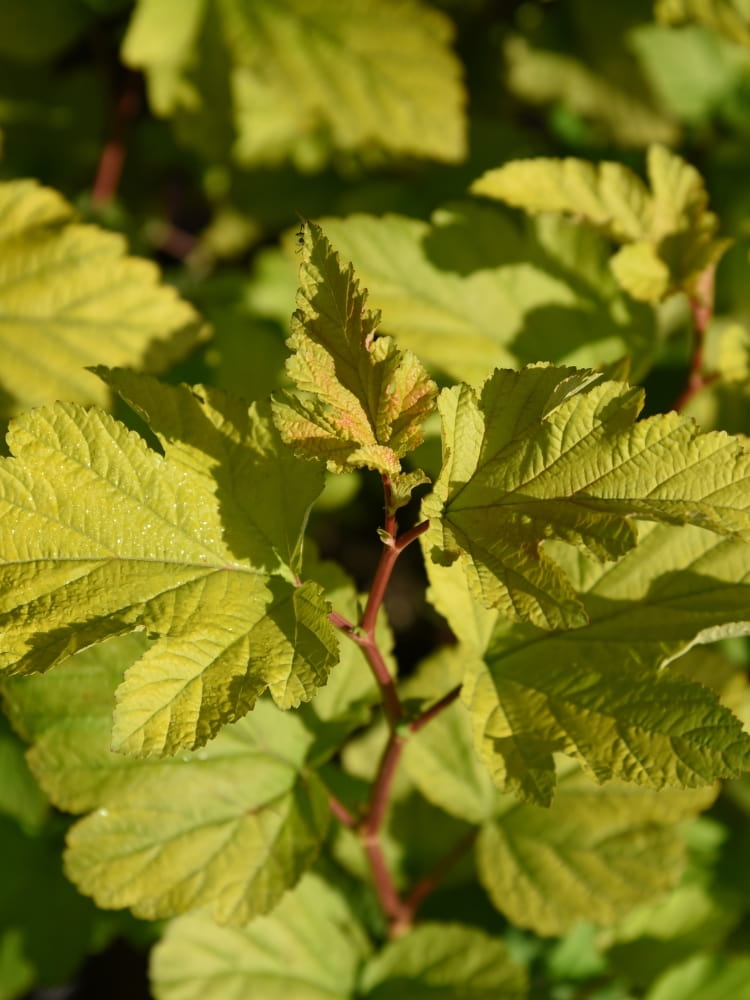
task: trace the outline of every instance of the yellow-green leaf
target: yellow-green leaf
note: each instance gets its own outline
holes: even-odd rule
[[[739,440],[719,432],[699,434],[693,422],[672,413],[634,422],[642,405],[642,392],[621,383],[603,381],[597,373],[534,365],[520,372],[496,371],[478,393],[465,385],[442,391],[439,406],[443,420],[443,467],[432,494],[425,499],[422,511],[432,522],[424,544],[437,562],[448,563],[460,559],[477,599],[514,620],[527,620],[546,628],[579,627],[587,621],[579,600],[560,566],[544,552],[543,541],[554,538],[573,544],[602,560],[619,558],[637,543],[636,517],[675,524],[694,523],[720,533],[750,538],[747,483],[750,476],[750,457]]]
[[[288,343],[293,352],[286,369],[302,395],[286,394],[274,402],[274,418],[284,440],[293,445],[301,456],[325,459],[332,472],[365,466],[391,476],[401,475],[400,459],[422,443],[421,423],[434,407],[436,388],[413,353],[399,351],[390,338],[376,336],[380,315],[366,310],[366,293],[360,291],[352,266],[344,267],[317,225],[306,223],[305,228],[298,309],[293,318],[293,331]],[[398,495],[402,503],[419,479],[412,475]]]
[[[16,673],[44,670],[86,645],[140,628],[158,639],[128,673],[119,692],[114,741],[121,750],[140,755],[168,753],[202,744],[225,723],[241,717],[267,687],[283,708],[309,699],[337,658],[337,641],[320,588],[312,583],[296,586],[296,567],[307,511],[322,487],[322,470],[285,453],[266,404],[239,405],[216,391],[160,387],[151,380],[137,404],[152,416],[166,453],[159,456],[138,436],[102,412],[64,403],[15,418],[7,439],[14,454],[0,465],[0,510],[3,519],[2,620],[5,641],[0,665]],[[266,495],[249,511],[248,504],[263,491]],[[132,395],[136,395],[133,380],[123,376]]]
[[[65,859],[66,873],[81,891],[92,896],[101,908],[130,907],[136,915],[153,920],[209,905],[216,921],[241,923],[272,908],[316,858],[330,819],[327,792],[317,776],[305,770],[305,757],[311,738],[294,713],[283,713],[264,700],[246,719],[226,728],[202,751],[158,764],[138,763],[138,778],[71,829]]]
[[[219,156],[233,139],[233,156],[243,164],[267,164],[291,157],[299,166],[319,168],[338,151],[384,150],[395,155],[413,155],[453,161],[463,158],[465,146],[464,96],[459,63],[450,48],[454,28],[443,14],[417,0],[360,0],[343,6],[333,0],[290,0],[282,5],[268,0],[190,0],[190,4],[140,0],[122,49],[125,62],[146,72],[152,103],[159,114],[173,116],[184,141]]]
[[[574,770],[562,781],[557,799],[548,811],[531,805],[505,802],[495,819],[482,827],[477,845],[479,876],[495,905],[517,926],[528,928],[541,935],[562,935],[582,919],[611,924],[632,907],[662,893],[676,882],[685,864],[684,844],[677,824],[711,805],[717,790],[651,792],[614,782],[600,789]]]
[[[694,21],[710,26],[732,41],[750,47],[750,12],[743,0],[656,0],[655,17],[664,24],[679,25]]]
[[[609,269],[606,242],[597,232],[551,214],[516,221],[500,206],[468,202],[448,205],[435,211],[429,223],[392,214],[377,218],[364,215],[324,219],[323,228],[337,251],[351,261],[373,304],[382,311],[382,332],[393,336],[398,344],[415,352],[425,363],[455,379],[478,385],[494,367],[515,367],[542,360],[593,368],[629,355],[636,379],[648,367],[656,344],[653,311],[623,294]]]
[[[27,407],[63,399],[107,405],[108,390],[84,368],[97,362],[110,365],[128,364],[159,372],[187,353],[201,335],[201,324],[195,310],[170,287],[160,283],[159,271],[152,262],[127,256],[124,238],[91,225],[76,224],[72,208],[56,193],[29,180],[0,183],[0,349],[4,360],[0,376],[1,418]]]
[[[597,564],[559,542],[551,548],[579,593],[589,623],[581,629],[551,633],[528,625],[511,625],[498,619],[488,639],[489,622],[473,644],[484,664],[468,668],[464,696],[472,714],[475,748],[499,787],[541,804],[549,804],[556,786],[554,752],[571,754],[599,780],[615,777],[654,787],[697,787],[748,767],[750,743],[739,722],[707,688],[675,674],[664,666],[693,645],[749,632],[750,545],[710,534],[696,527],[644,526],[642,542],[616,563]],[[453,565],[432,581],[452,622],[453,613],[445,602],[460,594],[460,567]],[[450,590],[442,592],[445,578],[452,577]]]
[[[717,236],[719,225],[716,215],[708,209],[708,198],[703,180],[696,169],[662,145],[650,146],[646,160],[651,191],[632,170],[618,163],[604,161],[597,165],[574,158],[558,159],[546,158],[512,161],[488,172],[471,186],[473,192],[534,212],[561,212],[589,222],[617,242],[637,245],[615,260],[614,273],[626,289],[637,298],[655,302],[676,289],[693,295],[699,276],[717,263],[731,242]]]

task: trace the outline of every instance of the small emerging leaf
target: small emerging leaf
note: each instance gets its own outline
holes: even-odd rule
[[[344,268],[318,226],[311,223],[305,225],[298,309],[293,318],[293,331],[288,343],[293,351],[286,370],[302,395],[287,394],[274,402],[274,418],[283,438],[305,457],[325,459],[332,472],[367,466],[397,480],[401,473],[400,458],[415,449],[423,440],[421,422],[434,408],[437,389],[414,354],[399,351],[389,337],[377,337],[379,315],[366,310],[366,293],[360,291],[351,265]],[[403,504],[416,483],[425,481],[423,475],[412,473],[397,489],[398,506]]]
[[[693,295],[700,274],[715,266],[731,242],[717,237],[718,219],[708,208],[708,198],[701,175],[690,165],[661,145],[652,145],[647,155],[651,192],[634,172],[621,164],[605,161],[598,165],[572,158],[560,160],[543,158],[514,161],[490,171],[472,185],[472,191],[533,212],[560,212],[582,218],[627,247],[613,259],[613,270],[620,284],[635,298],[655,303],[679,288]]]

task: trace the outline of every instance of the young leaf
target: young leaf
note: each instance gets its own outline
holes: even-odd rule
[[[60,398],[107,405],[107,391],[84,367],[92,363],[146,365],[151,371],[161,371],[188,352],[201,335],[201,325],[195,310],[168,286],[159,283],[159,272],[151,262],[125,256],[125,242],[119,235],[73,221],[73,210],[58,194],[29,180],[0,183],[0,350],[3,354],[2,389],[11,401],[0,417]]]
[[[560,160],[543,158],[514,161],[490,171],[472,185],[472,191],[533,212],[552,211],[581,217],[627,248],[613,259],[613,272],[624,288],[635,298],[655,302],[678,288],[693,294],[700,274],[717,263],[731,243],[718,237],[718,218],[707,209],[708,198],[701,175],[690,165],[661,145],[652,145],[648,153],[648,173],[651,186],[650,192],[636,174],[619,163],[603,162],[597,166],[585,161],[571,158]]]
[[[154,919],[209,905],[218,922],[242,922],[270,910],[311,864],[318,853],[330,820],[327,792],[316,775],[306,770],[305,759],[312,739],[294,713],[283,713],[263,700],[249,717],[224,729],[203,751],[161,763],[139,762],[131,783],[103,799],[104,804],[70,830],[65,860],[67,876],[102,908],[130,907],[137,916]]]
[[[520,372],[496,371],[478,393],[465,385],[442,391],[439,404],[443,422],[443,467],[432,494],[424,501],[423,512],[432,522],[425,544],[435,560],[448,563],[460,557],[475,596],[511,619],[531,621],[545,628],[580,627],[587,620],[580,602],[560,566],[542,551],[541,542],[554,537],[578,546],[601,560],[619,558],[637,543],[633,517],[676,524],[693,523],[721,533],[750,537],[747,485],[750,457],[737,440],[718,432],[699,435],[693,423],[672,413],[634,423],[642,404],[642,393],[622,383],[602,382],[596,373],[534,366]]]
[[[437,389],[414,354],[399,351],[389,337],[376,337],[379,315],[366,310],[366,293],[360,291],[352,266],[344,267],[317,225],[305,224],[301,286],[288,344],[294,352],[287,363],[287,373],[305,397],[288,393],[274,403],[274,418],[284,441],[294,445],[299,455],[326,459],[329,469],[339,472],[358,467],[374,468],[398,482],[401,472],[400,459],[422,443],[421,421],[433,410]],[[413,487],[420,478],[408,480]]]
[[[749,766],[750,746],[738,720],[705,687],[658,668],[691,646],[727,635],[747,634],[750,546],[691,527],[680,529],[655,525],[646,527],[641,544],[615,564],[596,565],[558,543],[554,553],[578,588],[590,623],[581,629],[553,634],[529,625],[511,625],[498,621],[485,649],[477,648],[485,664],[470,670],[464,694],[472,712],[475,746],[499,786],[534,802],[549,804],[555,785],[554,751],[570,753],[601,780],[613,776],[658,788],[668,785],[695,787]]]
[[[119,693],[114,737],[117,748],[138,755],[169,753],[203,744],[224,723],[241,717],[267,687],[279,705],[288,708],[310,698],[337,659],[337,642],[319,586],[294,584],[306,511],[322,487],[322,470],[285,454],[265,403],[246,408],[211,390],[200,396],[185,387],[167,388],[150,381],[144,393],[166,453],[163,458],[106,414],[65,403],[18,417],[7,438],[15,455],[0,464],[0,489],[4,536],[2,623],[6,639],[1,664],[16,673],[44,670],[86,645],[142,627],[158,639],[128,673]],[[121,376],[135,396],[134,380]]]
[[[146,72],[152,101],[158,114],[175,116],[184,141],[221,157],[235,133],[234,156],[241,164],[266,164],[289,158],[308,168],[320,168],[336,150],[352,151],[379,148],[388,152],[457,161],[464,155],[464,97],[459,65],[449,46],[453,32],[450,21],[438,11],[416,1],[383,0],[375,7],[361,1],[344,7],[332,0],[322,3],[293,0],[281,6],[268,0],[251,4],[236,0],[216,4],[203,0],[165,6],[162,0],[140,0],[122,49],[126,63]],[[226,121],[212,123],[218,109]],[[224,99],[220,105],[210,99],[220,94]]]
[[[677,824],[709,806],[717,790],[648,792],[615,782],[599,789],[578,772],[571,772],[561,783],[559,795],[549,811],[525,804],[505,804],[494,820],[483,824],[476,847],[479,876],[495,905],[516,925],[529,928],[539,935],[565,934],[578,920],[587,919],[609,924],[630,908],[672,887],[684,865],[684,846]]]
[[[451,204],[436,210],[429,223],[392,214],[379,218],[363,215],[325,219],[324,230],[338,252],[352,262],[373,303],[383,311],[383,330],[428,364],[458,380],[479,384],[494,367],[515,367],[541,360],[592,368],[628,355],[636,378],[648,367],[655,346],[653,310],[625,296],[610,272],[606,243],[598,234],[566,219],[549,215],[515,221],[502,206],[468,202]]]
[[[372,948],[346,899],[320,876],[310,873],[281,901],[272,914],[238,927],[219,927],[205,911],[187,915],[172,921],[152,954],[151,981],[156,1000],[240,1000],[257,994],[267,1000],[347,1000],[354,997],[359,967]]]

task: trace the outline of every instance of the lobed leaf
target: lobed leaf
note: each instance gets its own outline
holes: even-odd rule
[[[69,831],[65,862],[67,876],[102,908],[130,907],[135,915],[153,920],[209,905],[217,922],[242,922],[272,909],[289,887],[295,884],[317,855],[330,821],[327,792],[316,774],[308,773],[304,762],[311,740],[299,719],[292,713],[282,713],[268,702],[259,702],[251,716],[226,728],[202,751],[155,765],[139,763],[133,781]]]
[[[0,183],[0,347],[4,360],[0,389],[5,400],[0,416],[7,417],[21,409],[62,398],[105,405],[109,400],[105,388],[84,369],[87,364],[132,364],[160,372],[186,354],[201,336],[201,324],[195,310],[168,286],[161,284],[158,269],[149,261],[125,256],[125,241],[119,235],[75,222],[72,208],[55,192],[28,180]]]
[[[424,923],[412,929],[408,934],[391,942],[379,953],[370,959],[363,972],[360,995],[375,1000],[431,1000],[457,998],[464,1000],[523,1000],[529,995],[525,971],[513,961],[502,942],[477,929],[454,923]]]
[[[388,997],[394,1000],[459,997],[471,1000],[522,1000],[528,995],[524,971],[512,961],[502,942],[476,929],[456,924],[423,923],[375,954],[350,905],[334,887],[317,874],[308,874],[294,891],[284,898],[272,915],[258,918],[242,927],[218,927],[203,913],[190,914],[173,921],[153,954],[151,975],[156,1000],[238,1000],[257,990],[270,1000],[294,996],[295,1000],[347,1000]]]
[[[489,171],[472,185],[472,191],[532,212],[560,212],[583,219],[626,247],[613,259],[613,270],[620,284],[636,299],[655,302],[679,288],[693,295],[699,276],[717,263],[730,244],[717,236],[719,224],[716,215],[708,209],[708,198],[703,180],[697,170],[663,146],[655,144],[648,151],[649,190],[634,172],[619,163],[605,162],[595,165],[583,160],[542,158],[514,161]]]
[[[470,661],[464,694],[471,713],[475,747],[499,787],[543,805],[551,801],[555,786],[554,751],[569,753],[600,780],[613,776],[653,787],[694,787],[748,767],[750,747],[738,721],[709,690],[660,668],[696,643],[748,632],[748,582],[750,578],[750,546],[694,527],[677,528],[654,524],[644,527],[641,543],[616,563],[596,564],[559,542],[551,548],[579,593],[589,623],[580,629],[553,633],[528,625],[510,625],[496,615],[494,626],[487,611],[479,629],[466,628],[464,608],[469,593],[459,565],[429,568],[438,607],[481,659],[477,665]]]
[[[595,373],[533,365],[521,372],[496,371],[478,393],[465,385],[442,391],[439,403],[443,424],[443,469],[422,511],[432,522],[425,543],[436,561],[447,563],[460,558],[476,598],[514,620],[527,620],[546,628],[579,627],[587,622],[581,603],[559,565],[543,551],[541,542],[554,537],[579,547],[601,560],[619,558],[635,545],[637,537],[633,517],[675,524],[693,523],[723,534],[750,537],[746,482],[750,471],[750,457],[738,440],[719,432],[698,435],[694,424],[672,413],[633,423],[642,404],[642,393],[622,383],[605,382]]]
[[[123,45],[124,62],[145,71],[154,108],[159,114],[173,116],[185,141],[215,156],[222,156],[231,142],[235,159],[246,165],[270,164],[289,158],[307,170],[321,168],[336,152],[381,149],[394,156],[413,155],[453,161],[462,159],[465,144],[464,97],[459,64],[450,47],[454,30],[445,15],[417,1],[360,0],[350,5],[293,0],[281,5],[265,0],[251,4],[241,0],[191,0],[188,5],[140,0]]]
[[[241,717],[267,687],[282,707],[297,705],[323,683],[337,656],[336,638],[320,588],[312,583],[295,586],[295,572],[307,510],[322,487],[322,471],[283,452],[266,403],[243,407],[212,389],[199,396],[186,387],[166,388],[150,380],[137,400],[142,411],[151,413],[166,450],[164,458],[106,414],[67,403],[21,416],[12,424],[7,441],[15,455],[0,465],[0,502],[4,538],[2,622],[5,644],[0,664],[15,674],[45,670],[77,650],[111,636],[141,628],[157,639],[129,671],[119,691],[114,736],[118,749],[138,755],[160,754],[201,745],[225,723]],[[132,395],[138,395],[132,377],[113,375]]]
[[[339,472],[363,466],[375,469],[399,482],[401,472],[400,458],[422,443],[421,423],[433,408],[437,389],[414,354],[399,351],[390,338],[375,336],[380,315],[366,311],[366,293],[361,293],[351,265],[344,268],[318,226],[306,223],[298,309],[293,318],[293,331],[288,343],[293,352],[286,371],[304,397],[288,393],[274,402],[274,417],[282,437],[305,457],[326,459],[329,469]],[[425,479],[412,473],[399,501],[406,502],[411,488]]]

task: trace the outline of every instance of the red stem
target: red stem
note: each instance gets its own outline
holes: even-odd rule
[[[694,336],[694,344],[690,367],[685,387],[673,405],[673,409],[681,411],[696,394],[714,379],[703,372],[705,335],[714,311],[714,290],[715,268],[713,265],[705,269],[699,276],[694,293],[688,298],[693,320]]]
[[[127,139],[131,126],[140,109],[141,103],[139,75],[129,69],[125,75],[115,105],[112,132],[101,153],[91,197],[94,204],[100,205],[112,201],[118,189],[125,159]]]
[[[351,829],[356,828],[357,823],[353,815],[341,801],[329,791],[329,806],[334,816],[345,826]]]
[[[409,916],[409,925],[413,922],[416,912],[426,897],[432,893],[442,879],[454,865],[458,863],[472,846],[478,834],[478,830],[474,829],[461,839],[443,858],[439,860],[427,874],[415,884],[404,902],[404,906]]]
[[[461,685],[458,685],[450,691],[437,702],[424,712],[417,718],[410,722],[408,727],[411,732],[418,732],[425,725],[456,700],[461,691]]]

